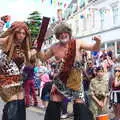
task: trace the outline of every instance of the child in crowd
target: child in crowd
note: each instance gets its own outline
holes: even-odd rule
[[[31,58],[29,63],[25,66],[23,70],[23,74],[25,77],[24,82],[25,96],[25,103],[26,107],[29,107],[30,105],[30,94],[31,92],[31,96],[33,97],[34,102],[34,106],[37,106],[38,105],[37,98],[35,93],[34,80],[34,73],[35,59],[33,58]]]

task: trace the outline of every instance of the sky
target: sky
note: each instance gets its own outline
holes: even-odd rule
[[[57,10],[59,7],[57,5],[53,4],[52,5],[50,1],[52,0],[1,0],[0,5],[0,16],[6,15],[10,15],[11,17],[11,21],[17,21],[15,20],[24,21],[29,15],[29,14],[36,10],[40,12],[41,16],[52,17],[54,16],[56,19],[57,15]],[[69,4],[71,0],[58,0],[58,1],[67,2],[65,3]],[[53,0],[56,1],[57,1],[57,0]],[[45,2],[42,2],[43,1]]]

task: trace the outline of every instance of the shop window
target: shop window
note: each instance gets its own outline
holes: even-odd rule
[[[105,49],[105,43],[104,43],[102,44],[101,45],[101,49]]]
[[[117,41],[117,54],[120,54],[120,41]]]
[[[114,47],[115,43],[114,45],[114,42],[109,42],[111,43],[107,43],[107,47],[109,48]]]
[[[115,52],[115,43],[113,42],[109,42],[111,43],[107,43],[107,49],[113,50],[112,51],[114,54]]]

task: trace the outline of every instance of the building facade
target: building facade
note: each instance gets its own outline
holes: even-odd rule
[[[76,5],[76,10],[74,7],[74,11],[69,11],[69,14],[67,14],[67,11],[72,7],[69,7],[65,14],[66,14],[69,16],[66,16],[65,20],[71,27],[73,31],[73,36],[79,39],[82,39],[89,42],[92,42],[92,37],[96,35],[97,35],[101,36],[102,40],[102,42],[101,49],[105,49],[106,50],[111,49],[116,57],[120,54],[120,15],[120,0],[81,0],[77,0]]]
[[[91,43],[92,42],[92,37],[97,35],[101,36],[102,40],[101,50],[102,49],[106,50],[111,49],[113,52],[115,57],[118,57],[116,56],[120,55],[120,19],[120,0],[72,0],[72,1],[64,12],[63,17],[63,22],[65,22],[69,24],[73,31],[73,35],[75,38],[84,40],[86,43],[86,41]],[[55,38],[53,36],[53,38],[46,41],[44,47],[46,48],[50,46],[51,44],[56,42]]]

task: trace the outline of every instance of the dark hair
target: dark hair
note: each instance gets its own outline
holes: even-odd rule
[[[96,72],[98,72],[100,70],[104,70],[102,66],[98,66],[97,68],[96,66]]]
[[[62,24],[57,25],[55,28],[54,32],[57,39],[59,39],[59,36],[60,34],[65,32],[69,34],[71,38],[72,34],[72,31],[70,27],[68,27],[68,25],[62,23]]]
[[[52,64],[51,62],[51,67],[55,69],[57,66],[57,64],[53,62]]]

